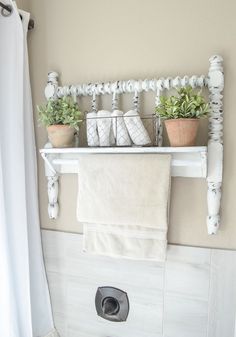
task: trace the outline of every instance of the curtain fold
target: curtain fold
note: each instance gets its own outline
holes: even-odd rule
[[[8,17],[0,16],[0,44],[1,48],[0,57],[0,337],[34,337],[57,336],[53,323],[50,300],[44,265],[41,243],[38,208],[37,175],[37,168],[34,129],[28,64],[27,43],[27,30],[29,18],[29,13],[21,11],[22,21],[21,20],[16,5],[12,0],[7,3],[14,7],[13,13]]]

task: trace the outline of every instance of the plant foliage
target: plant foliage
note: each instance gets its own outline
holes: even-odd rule
[[[167,119],[190,118],[196,118],[196,119],[207,116],[209,110],[209,106],[206,102],[205,98],[201,95],[201,91],[197,93],[195,93],[191,86],[186,86],[188,87],[181,88],[177,90],[179,96],[169,96],[171,97],[161,96],[160,99],[160,104],[156,108],[156,114],[161,117]]]
[[[49,99],[46,105],[38,106],[37,107],[39,114],[39,120],[42,124],[46,126],[55,125],[68,125],[75,128],[77,131],[79,128],[79,124],[82,120],[82,114],[78,106],[77,102],[73,101],[72,97],[68,96],[64,96],[66,97],[55,99]]]

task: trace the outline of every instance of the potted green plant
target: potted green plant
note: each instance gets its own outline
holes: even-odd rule
[[[54,147],[70,147],[74,146],[74,137],[75,133],[79,131],[79,125],[82,120],[82,114],[79,109],[78,104],[69,96],[62,97],[64,98],[51,99],[45,104],[47,105],[37,106],[39,114],[39,121],[47,127],[48,136],[49,140]]]
[[[201,91],[196,93],[190,86],[186,86],[177,90],[178,95],[169,97],[163,96],[160,97],[160,104],[156,108],[156,114],[166,120],[164,121],[171,146],[191,146],[195,145],[197,133],[199,125],[199,119],[208,115],[209,110],[209,106],[204,97],[202,96]]]

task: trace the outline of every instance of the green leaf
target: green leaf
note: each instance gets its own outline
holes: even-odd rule
[[[190,85],[186,87],[180,88],[177,91],[177,96],[173,96],[168,97],[164,96],[160,96],[160,104],[156,108],[156,114],[161,117],[166,119],[187,118],[198,118],[207,116],[209,109],[209,104],[205,100],[205,99],[201,94],[201,90],[196,94]]]
[[[46,126],[58,124],[68,125],[74,127],[78,130],[80,124],[82,120],[82,114],[78,106],[77,102],[73,101],[72,97],[68,96],[64,96],[66,97],[55,99],[50,99],[45,106],[36,106],[39,113],[39,120],[42,124]]]

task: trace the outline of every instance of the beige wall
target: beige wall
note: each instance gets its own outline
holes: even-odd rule
[[[31,9],[29,9],[30,5],[29,2],[31,1],[29,0],[18,0],[16,1],[17,3],[18,8],[28,11]]]
[[[49,70],[57,70],[61,75],[61,81],[65,84],[133,78],[147,78],[191,74],[206,74],[208,70],[208,59],[212,54],[219,53],[224,57],[225,63],[226,82],[224,99],[225,107],[225,150],[222,210],[222,225],[220,233],[212,238],[207,236],[205,220],[207,212],[206,205],[206,184],[204,180],[182,179],[174,179],[172,187],[171,216],[169,235],[169,243],[231,248],[236,248],[236,233],[234,197],[234,190],[236,186],[235,163],[236,165],[235,121],[234,100],[236,89],[235,79],[236,73],[236,47],[235,43],[236,29],[236,2],[232,0],[225,1],[221,0],[200,0],[196,2],[185,0],[180,1],[132,0],[108,0],[92,1],[72,0],[68,1],[56,0],[29,0],[29,7],[35,22],[35,29],[29,35],[30,63],[34,106],[44,100],[43,92]],[[60,194],[60,202],[61,212],[58,220],[49,220],[47,214],[47,193],[42,161],[39,157],[39,192],[41,221],[42,227],[67,231],[79,231],[80,229],[76,221],[75,211],[77,188],[77,176],[68,176],[61,177]],[[43,147],[46,140],[46,131],[42,128],[36,128],[37,148]],[[143,104],[144,111],[153,111],[154,98],[149,96]],[[88,108],[90,103],[83,99],[82,108]],[[129,100],[125,100],[123,108],[128,108]],[[109,108],[109,99],[103,103]]]

